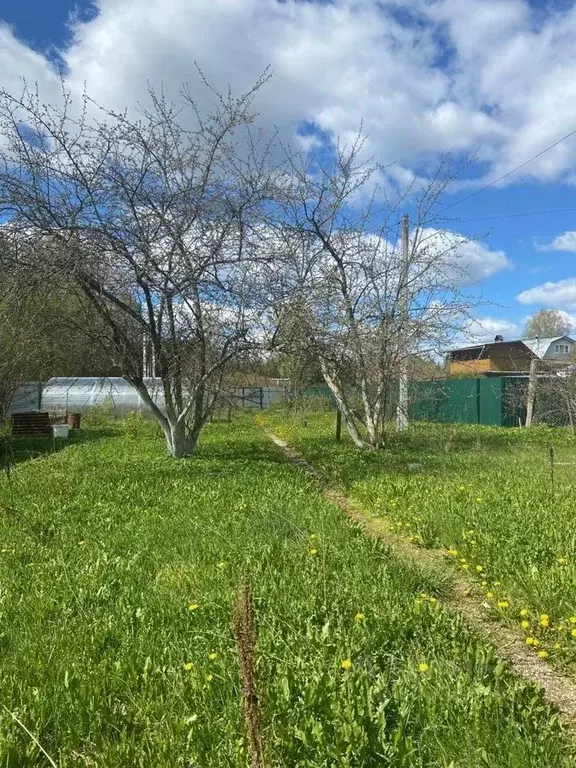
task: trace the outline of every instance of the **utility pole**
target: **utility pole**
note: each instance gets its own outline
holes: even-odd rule
[[[398,289],[398,293],[400,320],[400,330],[398,342],[400,356],[398,402],[396,424],[397,432],[406,430],[408,426],[408,343],[409,339],[408,328],[409,309],[408,304],[408,292],[409,240],[409,218],[407,214],[402,216],[401,229],[402,258],[400,273],[400,281]]]

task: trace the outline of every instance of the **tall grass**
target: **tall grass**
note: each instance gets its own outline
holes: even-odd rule
[[[254,424],[242,422],[208,426],[199,456],[190,462],[168,459],[150,424],[117,425],[106,439],[81,442],[59,452],[22,463],[0,481],[0,765],[7,768],[49,765],[158,768],[248,765],[248,739],[241,698],[242,682],[232,620],[238,586],[248,578],[253,586],[254,628],[254,669],[261,699],[263,752],[268,766],[393,766],[397,767],[442,766],[571,766],[574,760],[556,717],[533,688],[511,677],[490,648],[436,602],[446,587],[433,575],[397,561],[381,544],[363,538],[319,492],[312,481],[287,464]],[[30,520],[31,530],[6,509],[16,509]]]
[[[337,445],[333,438],[333,417],[325,414],[310,415],[306,426],[281,414],[270,415],[268,422],[365,507],[368,513],[389,519],[392,529],[402,531],[414,541],[428,547],[444,547],[455,565],[478,583],[494,615],[522,627],[534,650],[555,659],[564,667],[576,671],[576,518],[573,510],[576,486],[576,440],[570,430],[541,427],[526,430],[457,425],[417,424],[404,434],[394,435],[386,451],[360,453],[347,439]],[[554,449],[555,467],[550,464],[550,447]]]

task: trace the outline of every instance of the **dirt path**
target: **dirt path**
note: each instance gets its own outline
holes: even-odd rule
[[[457,573],[450,571],[452,592],[450,597],[441,601],[445,608],[461,613],[478,634],[495,646],[499,656],[507,661],[514,672],[528,681],[541,687],[548,702],[556,708],[565,724],[576,730],[576,682],[558,673],[547,663],[528,650],[522,635],[510,628],[492,619],[483,605],[483,595],[468,581]],[[418,564],[446,572],[443,555],[440,551],[420,548],[388,530],[388,525],[385,520],[368,518],[361,506],[353,502],[341,492],[331,487],[327,478],[287,443],[272,432],[265,430],[267,435],[282,451],[289,460],[318,481],[326,498],[339,506],[354,523],[358,525],[367,535],[379,538],[386,542],[395,553]]]

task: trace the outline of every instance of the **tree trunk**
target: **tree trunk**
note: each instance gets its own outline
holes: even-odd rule
[[[326,383],[333,395],[342,414],[347,429],[353,442],[358,448],[372,450],[377,446],[371,445],[369,441],[364,440],[355,421],[353,413],[346,400],[343,392],[336,380],[331,374],[324,360],[320,359],[320,363],[324,379]]]
[[[194,455],[196,451],[198,442],[199,430],[195,430],[191,432],[187,432],[186,424],[183,422],[177,422],[168,424],[168,430],[164,430],[168,450],[171,455],[176,458],[182,458]]]

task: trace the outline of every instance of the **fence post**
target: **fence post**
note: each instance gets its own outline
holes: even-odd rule
[[[264,406],[264,391],[263,387],[260,387],[259,402],[260,400],[260,410],[262,410]]]
[[[533,359],[530,364],[529,378],[527,398],[527,409],[525,426],[529,428],[532,424],[537,381],[537,365],[538,361],[537,359]]]
[[[339,442],[341,441],[341,433],[342,419],[342,415],[340,409],[337,409],[336,414],[336,441]]]
[[[481,386],[480,379],[478,376],[476,379],[476,408],[477,424],[482,424],[481,417]]]

